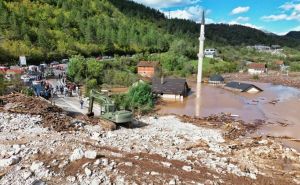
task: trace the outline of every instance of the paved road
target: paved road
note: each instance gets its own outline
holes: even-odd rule
[[[53,100],[55,104],[56,105],[60,107],[69,112],[77,113],[86,114],[88,113],[88,109],[89,103],[88,98],[83,98],[84,102],[83,109],[80,108],[80,97],[76,94],[74,92],[72,97],[65,97],[65,96],[60,94],[60,92],[58,92],[57,95],[55,95]],[[61,80],[55,79],[49,79],[48,82],[54,87],[62,85],[62,84]],[[95,116],[100,116],[100,107],[99,105],[95,103],[94,106],[94,110]]]

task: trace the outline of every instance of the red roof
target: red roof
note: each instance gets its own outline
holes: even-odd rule
[[[158,62],[152,61],[140,61],[137,66],[140,67],[154,67],[158,65]]]
[[[253,69],[265,69],[266,67],[266,65],[262,63],[252,63],[248,65],[248,68]]]

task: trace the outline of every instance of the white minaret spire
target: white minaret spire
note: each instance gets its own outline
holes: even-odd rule
[[[205,12],[203,9],[202,15],[202,19],[200,29],[199,45],[198,62],[198,71],[197,80],[197,84],[201,84],[202,80],[202,70],[204,54],[204,49],[205,33]],[[198,98],[198,93],[197,96]]]
[[[204,55],[204,50],[205,32],[205,13],[203,9],[202,15],[202,19],[200,29],[199,45],[198,62],[198,66],[197,83],[196,96],[197,98],[195,104],[195,116],[198,117],[200,116],[201,108],[200,101],[201,103],[201,89],[202,75],[202,71]]]

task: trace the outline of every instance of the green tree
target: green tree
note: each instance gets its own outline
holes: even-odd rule
[[[89,78],[92,78],[97,79],[98,84],[102,83],[102,80],[104,72],[104,63],[102,63],[94,59],[90,59],[86,61],[87,65],[87,72],[89,76]]]
[[[88,75],[87,70],[87,66],[85,60],[82,56],[75,56],[71,58],[69,63],[68,66],[67,74],[70,79],[71,80],[76,82],[80,82],[85,79],[87,79]]]
[[[144,112],[150,111],[153,107],[154,105],[153,98],[154,98],[152,93],[150,85],[146,83],[139,83],[135,86],[131,87],[127,95],[126,102],[127,102],[127,106],[133,110],[136,110]]]
[[[87,80],[85,87],[85,95],[88,96],[89,96],[90,90],[95,89],[97,89],[98,86],[97,81],[96,79],[91,79]]]

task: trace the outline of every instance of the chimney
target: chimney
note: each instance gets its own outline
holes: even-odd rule
[[[162,74],[161,79],[161,84],[164,84],[164,78]]]

